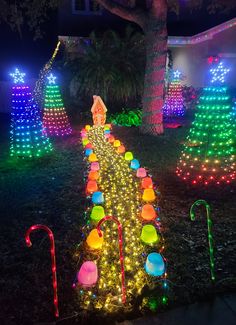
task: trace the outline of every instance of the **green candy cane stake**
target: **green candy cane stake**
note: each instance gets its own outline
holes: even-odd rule
[[[190,209],[190,215],[191,221],[194,221],[195,219],[195,214],[194,210],[196,206],[204,205],[206,209],[207,215],[208,236],[209,250],[210,264],[211,278],[213,282],[215,280],[214,263],[214,254],[213,245],[212,226],[212,222],[210,216],[210,207],[208,203],[204,200],[198,200],[194,202]]]

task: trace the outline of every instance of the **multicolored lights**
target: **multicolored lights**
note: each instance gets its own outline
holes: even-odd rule
[[[48,138],[43,134],[43,130],[41,118],[39,109],[33,101],[32,95],[29,87],[24,85],[23,77],[26,75],[24,73],[20,73],[18,69],[16,69],[15,73],[10,74],[13,78],[15,84],[12,88],[12,101],[11,124],[10,153],[12,157],[26,157],[30,158],[35,157],[39,157],[46,153],[49,153],[52,149],[51,143],[50,143]]]
[[[144,177],[151,179],[144,168],[132,169],[133,154],[131,152],[119,151],[117,145],[124,147],[121,142],[116,140],[110,133],[104,132],[110,129],[108,125],[83,128],[81,132],[83,146],[92,148],[93,154],[84,158],[89,162],[88,183],[92,172],[98,173],[96,180],[99,189],[92,194],[87,192],[88,199],[98,192],[103,194],[104,201],[90,205],[85,214],[87,222],[83,229],[83,238],[91,237],[91,231],[102,224],[103,236],[102,246],[89,240],[84,244],[80,244],[75,256],[78,260],[83,255],[83,261],[93,261],[98,266],[98,282],[89,288],[78,283],[77,286],[82,307],[88,309],[94,308],[108,312],[113,312],[121,309],[130,310],[137,296],[141,294],[144,286],[151,288],[154,284],[159,287],[157,297],[158,305],[167,304],[166,290],[167,286],[167,279],[166,267],[163,268],[163,260],[165,265],[167,260],[161,258],[162,265],[156,264],[146,268],[146,261],[149,254],[155,252],[162,254],[164,247],[164,242],[159,217],[158,197],[156,189],[152,181],[147,184],[152,189],[149,206],[146,212],[152,214],[143,218],[142,207],[148,205],[142,198],[145,189],[142,184]],[[118,224],[111,222],[102,223],[104,219],[115,218]],[[150,269],[161,270],[158,274],[158,279]],[[88,157],[95,154],[97,161]],[[91,170],[95,163],[99,169]],[[112,136],[114,141],[108,141]],[[150,232],[147,225],[151,226]],[[145,171],[141,174],[139,170]],[[117,232],[118,225],[119,237]]]
[[[46,87],[45,94],[45,101],[43,119],[43,124],[45,132],[48,136],[62,136],[71,134],[72,130],[63,104],[60,91],[59,86],[55,84],[56,77],[52,73],[47,77],[49,83]]]
[[[196,184],[202,183],[203,185],[229,183],[235,179],[236,174],[235,157],[235,149],[233,141],[233,136],[234,128],[232,120],[232,107],[227,87],[218,86],[216,87],[207,87],[203,89],[203,92],[199,99],[198,109],[195,115],[195,119],[193,123],[188,136],[177,167],[177,175],[186,181]]]
[[[222,84],[225,83],[225,78],[226,74],[231,70],[229,69],[224,67],[222,62],[221,62],[214,68],[210,69],[210,72],[212,75],[211,83],[215,83],[220,84],[218,83]]]
[[[174,71],[173,72],[173,78],[169,86],[168,92],[165,100],[165,104],[163,108],[163,111],[164,117],[168,117],[183,116],[185,112],[183,103],[182,86],[180,80],[180,79],[181,72],[177,70]]]

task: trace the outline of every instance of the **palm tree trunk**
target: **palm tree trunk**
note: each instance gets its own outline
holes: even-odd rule
[[[158,21],[149,21],[148,26],[144,29],[146,41],[146,65],[144,86],[143,103],[143,114],[142,121],[141,132],[154,135],[161,134],[163,133],[163,117],[162,110],[164,102],[164,81],[166,64],[167,50],[167,34],[166,21]]]

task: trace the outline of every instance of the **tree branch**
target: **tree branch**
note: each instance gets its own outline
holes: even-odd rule
[[[145,11],[140,10],[137,8],[131,8],[125,7],[119,4],[112,0],[95,0],[100,4],[106,9],[112,13],[126,20],[136,23],[142,28],[143,28],[145,22],[146,16],[144,12]]]
[[[167,14],[168,7],[167,2],[167,0],[153,0],[150,8],[149,15],[153,16],[151,17],[163,18],[165,21]]]

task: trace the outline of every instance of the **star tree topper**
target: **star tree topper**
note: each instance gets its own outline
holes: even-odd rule
[[[173,71],[174,79],[179,79],[181,74],[182,73],[178,70],[174,70],[176,71]]]
[[[55,82],[56,76],[55,76],[51,73],[47,78],[49,82],[49,84],[55,84]]]
[[[20,83],[24,83],[24,81],[25,73],[21,73],[18,68],[16,68],[14,73],[10,73],[10,76],[13,77],[13,82],[16,84]]]
[[[210,69],[210,72],[212,75],[211,83],[214,83],[218,81],[219,83],[223,83],[225,82],[225,78],[226,74],[231,70],[229,69],[224,67],[222,62],[220,62],[214,69]]]

